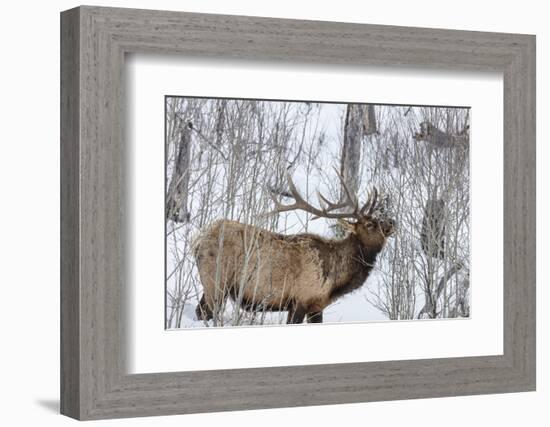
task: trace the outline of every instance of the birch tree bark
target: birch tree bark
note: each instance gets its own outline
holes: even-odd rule
[[[349,188],[357,195],[360,179],[360,170],[362,141],[364,136],[373,134],[377,132],[374,105],[348,104],[346,111],[346,115],[344,129],[344,138],[341,159],[341,168],[340,172]]]

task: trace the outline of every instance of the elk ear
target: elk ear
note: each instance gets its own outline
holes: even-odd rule
[[[338,224],[339,224],[347,231],[353,233],[355,233],[355,224],[353,223],[351,223],[343,219],[338,219]]]

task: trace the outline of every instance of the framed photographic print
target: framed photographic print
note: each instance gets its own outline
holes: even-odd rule
[[[78,420],[357,402],[535,390],[535,36],[94,7],[84,6],[61,13],[61,121],[62,201],[61,330],[61,412]]]

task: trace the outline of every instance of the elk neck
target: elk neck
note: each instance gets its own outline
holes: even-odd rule
[[[331,264],[335,267],[339,273],[334,277],[334,281],[332,285],[332,290],[330,297],[333,301],[344,295],[354,291],[361,287],[365,282],[375,264],[378,253],[381,251],[382,247],[369,245],[365,245],[355,234],[349,234],[345,239],[334,243],[339,247],[331,253],[333,259]]]

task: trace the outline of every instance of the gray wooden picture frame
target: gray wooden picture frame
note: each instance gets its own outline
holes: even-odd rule
[[[535,390],[535,36],[527,35],[460,31],[173,12],[92,7],[84,6],[61,13],[61,413],[79,419],[95,419],[313,405],[525,391]],[[289,61],[302,64],[381,65],[461,70],[487,70],[503,72],[504,86],[504,355],[416,360],[127,375],[125,368],[126,355],[125,292],[127,272],[126,251],[128,227],[125,220],[126,166],[124,130],[124,54],[136,52],[204,57]]]

